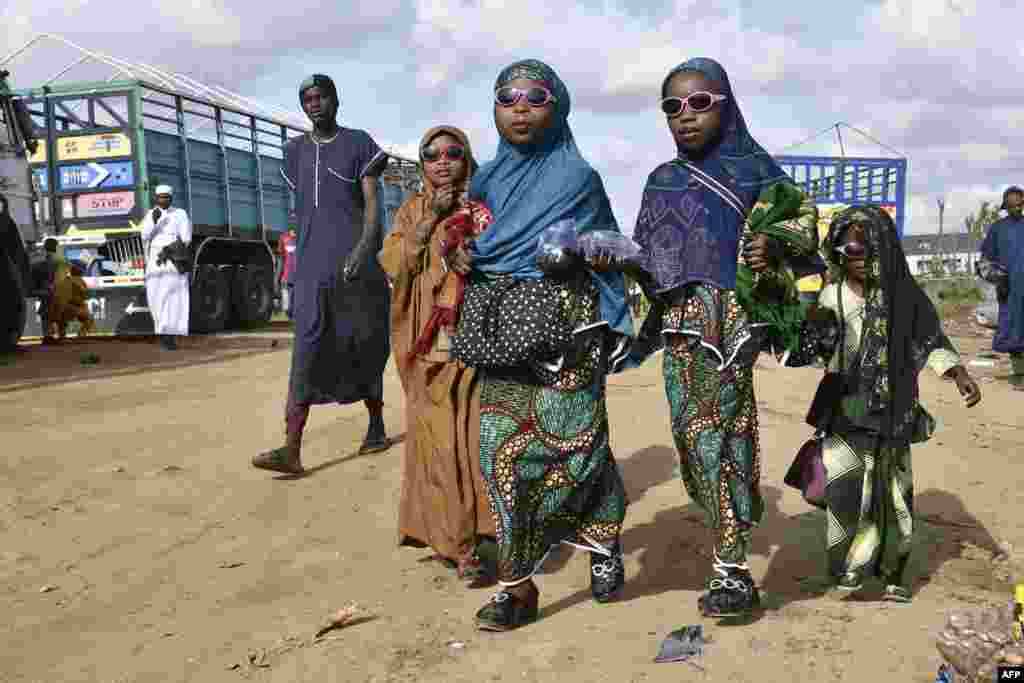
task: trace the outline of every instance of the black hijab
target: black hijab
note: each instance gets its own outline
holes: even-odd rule
[[[853,225],[864,227],[866,246],[865,319],[859,347],[853,366],[850,389],[867,398],[869,412],[881,416],[881,435],[890,439],[909,442],[917,415],[919,392],[918,375],[933,350],[940,348],[954,350],[943,330],[935,307],[910,272],[895,225],[890,215],[878,206],[868,205],[848,208],[835,216],[823,246],[834,281],[841,283],[844,277],[840,255],[834,250],[845,231]]]

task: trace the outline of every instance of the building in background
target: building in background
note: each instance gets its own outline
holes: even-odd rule
[[[959,275],[969,275],[974,273],[974,265],[980,257],[979,243],[966,233],[942,234],[924,234],[906,235],[901,239],[911,273],[916,277]]]

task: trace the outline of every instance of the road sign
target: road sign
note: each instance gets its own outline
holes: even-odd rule
[[[107,158],[132,155],[132,147],[130,138],[122,133],[109,133],[96,135],[67,137],[60,138],[57,142],[58,161],[73,161]]]
[[[48,181],[48,170],[46,167],[32,169],[34,182],[36,186],[36,191],[39,193],[45,193],[49,192]]]
[[[116,192],[79,195],[77,199],[77,205],[76,218],[84,218],[124,215],[130,212],[135,206],[135,192]]]
[[[134,185],[133,165],[130,160],[120,162],[91,162],[60,167],[60,190],[65,192],[86,189],[122,187],[130,187]]]

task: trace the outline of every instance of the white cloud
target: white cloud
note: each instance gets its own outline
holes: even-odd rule
[[[630,230],[648,171],[675,152],[657,109],[658,87],[669,69],[689,56],[708,55],[723,61],[754,136],[775,153],[839,120],[847,121],[909,157],[908,229],[937,225],[936,196],[947,197],[946,225],[958,222],[983,197],[998,196],[1024,166],[1024,94],[1016,79],[1022,54],[1017,23],[1000,0],[884,0],[877,4],[835,3],[822,10],[819,3],[789,8],[806,27],[776,19],[777,8],[744,3],[749,9],[688,0],[660,3],[655,10],[622,0],[570,4],[539,0],[366,0],[323,5],[312,0],[293,0],[285,5],[238,0],[185,0],[173,5],[154,5],[123,0],[8,0],[0,11],[0,45],[17,46],[42,29],[118,56],[160,65],[294,110],[296,82],[313,68],[339,74],[345,120],[367,128],[378,141],[414,154],[423,130],[439,123],[457,124],[469,134],[478,157],[486,161],[497,145],[488,94],[498,70],[518,58],[537,57],[549,62],[566,81],[575,103],[571,121],[583,153],[603,175],[620,222]],[[36,84],[69,60],[53,52],[45,59],[12,67],[15,85]],[[887,156],[892,154],[844,129],[843,144],[846,155]],[[791,152],[838,155],[841,151],[834,134]],[[83,79],[92,73],[86,64],[75,71]]]

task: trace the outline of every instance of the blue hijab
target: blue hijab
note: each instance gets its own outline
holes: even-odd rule
[[[542,140],[528,147],[518,147],[501,138],[495,159],[485,164],[474,174],[469,191],[470,198],[484,203],[494,215],[494,223],[471,245],[474,269],[491,274],[509,274],[522,278],[540,278],[542,274],[535,265],[538,241],[543,232],[557,222],[568,219],[574,222],[578,235],[593,230],[619,230],[600,176],[580,154],[567,121],[571,106],[568,90],[552,68],[537,60],[525,60],[510,65],[498,75],[495,90],[520,77],[545,83],[556,99],[553,123]],[[614,331],[631,336],[634,328],[627,304],[624,277],[619,273],[591,273],[600,292],[601,317]]]
[[[720,64],[709,58],[693,58],[672,69],[663,81],[662,94],[673,76],[681,72],[695,72],[721,85],[721,93],[728,98],[721,103],[722,121],[721,136],[715,147],[699,160],[689,160],[680,147],[676,160],[661,165],[649,176],[633,238],[644,248],[648,269],[657,281],[658,291],[666,291],[691,282],[702,282],[723,289],[735,289],[738,251],[744,223],[762,191],[775,183],[792,181],[769,154],[752,138],[733,93],[727,74]]]

